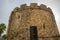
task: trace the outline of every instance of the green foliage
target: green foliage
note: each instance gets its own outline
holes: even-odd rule
[[[2,37],[2,38],[6,39],[7,37],[5,33]]]
[[[7,26],[3,23],[1,23],[0,26],[0,36],[2,32],[3,33],[5,31],[6,27]]]

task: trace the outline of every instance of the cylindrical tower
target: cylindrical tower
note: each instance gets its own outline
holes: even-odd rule
[[[39,6],[37,5],[37,3],[31,3],[31,5],[30,6],[27,6],[26,4],[21,5],[20,8],[19,7],[17,7],[12,11],[11,16],[10,15],[9,26],[8,26],[8,32],[7,32],[7,36],[9,37],[7,38],[8,40],[32,40],[33,39],[34,40],[35,37],[34,36],[36,36],[36,40],[44,40],[43,38],[47,37],[46,38],[48,37],[48,39],[45,39],[45,40],[51,40],[52,39],[52,40],[55,40],[55,38],[54,39],[50,37],[58,36],[59,35],[58,28],[57,28],[57,25],[55,21],[54,15],[53,15],[52,10],[49,7],[46,7],[45,5],[42,4]],[[33,38],[31,39],[31,38]],[[33,37],[32,37],[33,36]]]

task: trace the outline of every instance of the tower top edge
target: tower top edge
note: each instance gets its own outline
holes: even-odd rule
[[[15,12],[19,10],[23,10],[30,9],[35,9],[46,10],[50,12],[52,12],[51,8],[46,6],[46,5],[43,4],[39,5],[36,3],[30,3],[30,5],[28,7],[27,4],[23,4],[19,6],[21,7],[18,7],[14,8],[13,12],[14,10]]]

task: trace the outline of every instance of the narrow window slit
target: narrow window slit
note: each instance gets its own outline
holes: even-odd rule
[[[43,28],[45,29],[45,24],[43,24]]]

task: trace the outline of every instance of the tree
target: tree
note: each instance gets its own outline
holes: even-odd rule
[[[6,28],[6,25],[3,23],[1,23],[0,26],[0,37],[1,35],[5,30]]]
[[[2,38],[6,39],[7,37],[5,33],[2,37]]]

